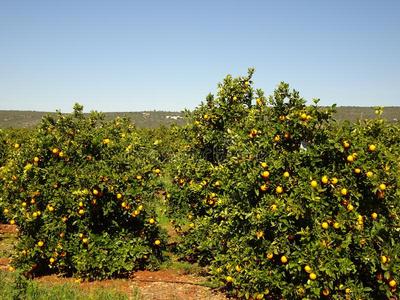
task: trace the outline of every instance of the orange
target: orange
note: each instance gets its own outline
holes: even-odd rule
[[[310,184],[311,184],[311,187],[315,188],[319,185],[318,184],[316,180],[312,180]]]
[[[270,175],[269,171],[263,171],[261,175],[264,179],[267,179]]]
[[[394,279],[393,279],[389,281],[389,286],[393,288],[396,287],[397,283]]]

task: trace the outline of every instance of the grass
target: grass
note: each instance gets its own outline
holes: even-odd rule
[[[0,294],[2,300],[15,299],[38,300],[118,300],[130,299],[137,300],[141,299],[139,291],[136,288],[130,298],[124,293],[114,290],[107,289],[102,287],[88,290],[82,289],[78,284],[70,283],[62,283],[52,284],[33,281],[25,278],[15,273],[0,271]]]
[[[15,245],[16,239],[16,234],[10,233],[0,233],[0,258],[7,258],[11,256],[13,248],[14,243]]]

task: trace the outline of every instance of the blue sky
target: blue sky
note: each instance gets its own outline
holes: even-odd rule
[[[65,112],[70,111],[74,102],[82,103],[86,110],[114,111],[177,110],[196,107],[209,92],[215,92],[217,83],[227,74],[238,75],[246,73],[248,67],[256,67],[255,86],[270,94],[280,81],[286,81],[307,99],[320,98],[323,105],[400,106],[400,1],[340,1],[307,0],[279,1],[234,0],[172,1],[39,1],[0,0],[0,109],[38,110],[51,111],[59,109]]]

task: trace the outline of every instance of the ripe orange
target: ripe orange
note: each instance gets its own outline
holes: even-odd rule
[[[373,177],[373,172],[372,171],[368,171],[366,174],[367,177],[369,178]]]
[[[289,172],[285,171],[283,174],[283,177],[288,178],[290,176]]]
[[[276,189],[276,193],[279,194],[283,193],[283,187],[279,186],[277,186]]]
[[[343,141],[343,147],[346,149],[350,147],[350,145],[348,141]]]
[[[337,222],[336,221],[333,225],[333,226],[335,229],[339,229],[340,228],[340,224]]]
[[[235,268],[237,272],[241,272],[241,267],[238,265],[237,264]]]
[[[42,241],[38,241],[37,245],[40,247],[42,247],[44,244],[44,242]]]
[[[383,183],[379,185],[379,189],[382,191],[384,191],[386,189],[386,185]]]
[[[226,279],[227,282],[229,283],[233,282],[233,278],[231,276],[227,276]]]
[[[373,144],[372,144],[368,146],[368,150],[371,152],[374,152],[376,150],[376,146]]]
[[[348,163],[349,162],[353,162],[355,158],[354,157],[353,155],[348,155],[347,158]]]
[[[155,221],[152,217],[150,220],[149,218],[149,223],[152,224],[156,223],[155,222]]]
[[[318,276],[314,273],[310,273],[309,276],[309,277],[311,280],[315,280],[317,277]]]
[[[351,211],[355,208],[354,207],[352,204],[348,204],[347,206],[347,210],[350,211]]]
[[[312,180],[310,184],[311,184],[311,187],[315,188],[319,185],[318,184],[316,180]]]
[[[322,228],[324,229],[328,229],[329,228],[329,224],[327,222],[323,222],[321,225]]]
[[[342,188],[341,191],[341,195],[346,196],[348,194],[348,190],[346,188]]]
[[[304,268],[304,269],[307,273],[311,273],[312,272],[312,268],[308,265],[307,264]]]
[[[388,262],[388,260],[387,256],[384,255],[383,254],[380,258],[381,263],[384,264]]]
[[[268,188],[266,184],[264,184],[260,186],[260,190],[264,192],[267,191]]]
[[[323,177],[322,175],[321,181],[323,184],[327,184],[329,181],[329,180],[328,176],[324,175]]]
[[[338,183],[338,179],[335,177],[334,176],[331,180],[331,182],[334,186],[335,185]]]
[[[267,258],[271,260],[273,257],[273,253],[269,252],[271,253],[267,253]]]
[[[283,264],[285,264],[289,261],[288,260],[286,256],[281,256],[281,258],[280,259]]]
[[[281,138],[279,137],[281,136],[277,135],[274,137],[274,142],[279,142]]]
[[[270,172],[268,171],[263,171],[261,175],[264,179],[266,179],[270,176]]]
[[[397,283],[397,282],[393,279],[389,281],[389,286],[392,288],[396,287]]]
[[[359,168],[355,168],[354,171],[356,174],[360,174],[361,173],[361,169]]]
[[[257,239],[259,239],[263,237],[264,237],[264,231],[261,230],[256,232]]]
[[[378,214],[375,212],[374,211],[371,215],[371,217],[374,221],[375,220],[378,218]]]
[[[276,211],[277,210],[277,206],[278,205],[275,204],[271,205],[271,209],[272,211]]]
[[[161,243],[161,241],[157,239],[157,240],[154,241],[154,245],[159,246]]]

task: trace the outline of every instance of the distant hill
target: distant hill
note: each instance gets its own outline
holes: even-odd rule
[[[141,128],[154,128],[163,125],[168,126],[172,124],[181,125],[185,123],[182,112],[149,111],[145,112],[109,112],[105,113],[106,120],[114,119],[116,116],[127,117],[137,126]],[[47,114],[54,115],[55,113],[32,111],[11,111],[0,110],[0,128],[27,128],[32,127],[39,123],[42,117]]]
[[[183,112],[150,111],[145,112],[111,112],[105,113],[107,119],[112,119],[118,116],[122,116],[130,118],[139,128],[153,128],[162,125],[168,126],[172,124],[181,125],[185,123]],[[0,128],[27,128],[32,127],[39,123],[40,119],[47,114],[54,114],[54,113],[31,111],[5,111],[0,110]],[[375,118],[374,109],[370,107],[353,107],[347,106],[345,107],[337,107],[337,111],[335,118],[340,121],[346,120],[353,121],[360,119],[371,118]],[[383,116],[390,121],[396,121],[400,120],[400,106],[394,107],[385,107]]]

